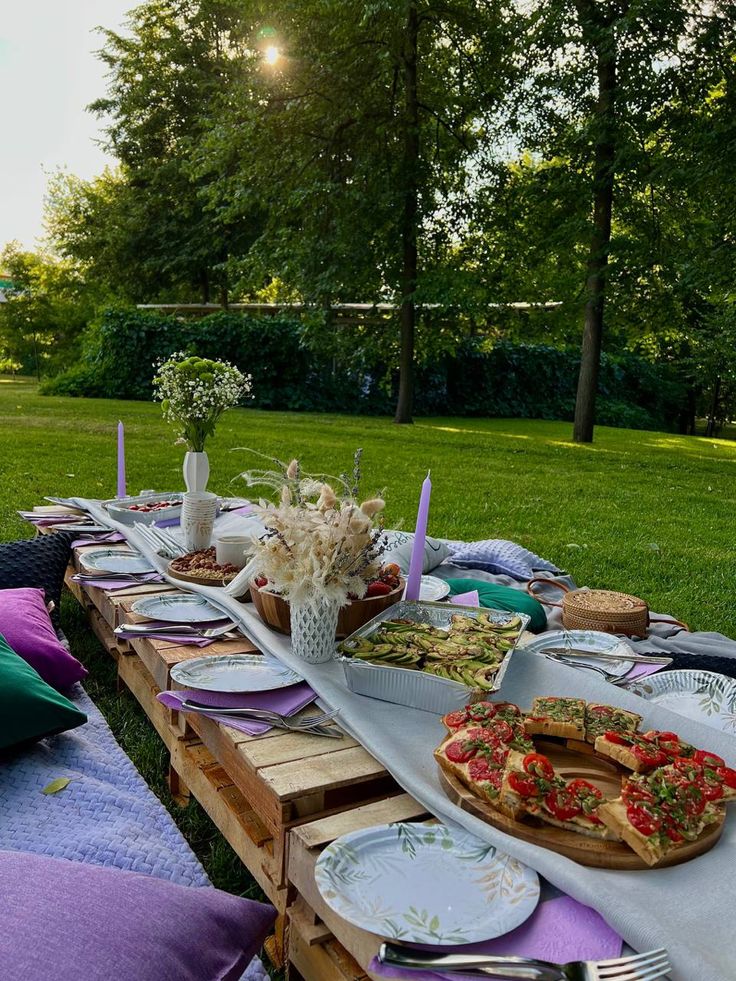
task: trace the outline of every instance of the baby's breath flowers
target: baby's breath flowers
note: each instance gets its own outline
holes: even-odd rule
[[[384,505],[383,499],[376,497],[359,504],[356,499],[360,454],[358,450],[352,476],[330,477],[328,483],[324,475],[304,474],[297,459],[287,463],[271,460],[280,469],[252,470],[240,474],[249,486],[267,486],[278,495],[278,504],[260,500],[255,512],[267,529],[257,542],[255,556],[241,575],[250,580],[261,577],[269,580],[266,588],[279,593],[295,605],[316,607],[324,602],[345,605],[351,597],[363,598],[369,581],[378,576],[385,544],[380,518]]]
[[[154,384],[154,397],[161,401],[164,418],[173,425],[178,437],[177,442],[183,442],[192,452],[203,452],[206,439],[214,434],[216,423],[225,410],[236,405],[251,392],[251,376],[246,376],[231,364],[187,355],[183,352],[178,352],[165,361],[158,363]]]

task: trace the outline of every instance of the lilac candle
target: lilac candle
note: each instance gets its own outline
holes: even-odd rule
[[[125,451],[124,444],[124,426],[121,420],[118,425],[117,460],[117,498],[124,498],[126,495]]]
[[[426,535],[431,492],[430,472],[429,471],[422,485],[417,518],[416,527],[409,568],[405,593],[405,600],[419,600],[424,558]]]

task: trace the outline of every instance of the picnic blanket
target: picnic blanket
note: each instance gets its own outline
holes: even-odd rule
[[[668,869],[627,872],[587,868],[549,850],[514,838],[488,825],[452,804],[441,788],[431,750],[445,735],[438,716],[354,694],[346,688],[341,663],[310,664],[293,656],[288,638],[271,631],[248,607],[226,596],[220,588],[191,587],[236,620],[250,639],[301,674],[329,706],[340,709],[340,724],[378,759],[402,787],[438,818],[460,826],[538,870],[555,886],[582,903],[597,910],[634,949],[643,950],[664,946],[669,950],[674,981],[732,981],[736,974],[736,953],[733,944],[730,914],[736,907],[736,815],[731,807],[719,845],[694,861]],[[722,755],[730,766],[736,765],[736,738],[672,713],[588,674],[519,650],[512,659],[498,696],[528,708],[535,694],[573,695],[592,701],[610,701],[643,715],[644,727],[678,731],[688,741]],[[687,633],[672,625],[655,625],[648,640],[635,642],[636,649],[685,650],[736,658],[736,643],[722,634]],[[507,577],[443,565],[432,572],[447,578],[480,578],[522,589],[526,585]],[[151,552],[131,528],[117,527],[162,570],[166,564]],[[96,518],[104,518],[93,502],[83,502]],[[569,577],[547,572],[547,576],[575,586]],[[559,625],[553,610],[549,627]]]
[[[102,714],[80,685],[75,686],[70,697],[88,717],[88,722],[80,728],[38,741],[33,747],[4,757],[0,762],[0,849],[23,851],[143,873],[188,886],[205,887],[212,886],[202,866],[163,805],[157,799],[115,739]],[[244,973],[244,981],[267,981],[268,975],[256,957]],[[42,789],[58,778],[70,778],[69,786],[55,794],[43,795]]]

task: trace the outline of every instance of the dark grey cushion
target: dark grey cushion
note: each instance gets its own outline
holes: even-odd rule
[[[51,616],[54,623],[58,628],[59,607],[65,572],[71,555],[71,543],[74,539],[76,533],[60,531],[52,534],[0,544],[0,589],[39,588],[44,590],[46,601],[55,603]]]

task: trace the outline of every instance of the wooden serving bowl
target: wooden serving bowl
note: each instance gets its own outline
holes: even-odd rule
[[[354,600],[339,610],[336,637],[340,639],[348,636],[380,613],[400,600],[405,586],[405,580],[401,577],[399,586],[391,592],[385,595]],[[251,581],[250,588],[251,598],[261,619],[272,628],[284,634],[290,635],[290,607],[287,599],[260,588]]]

